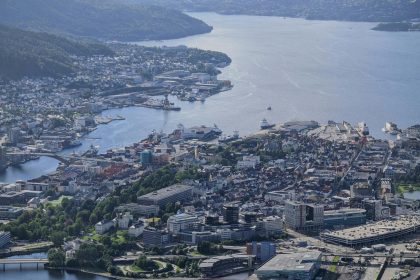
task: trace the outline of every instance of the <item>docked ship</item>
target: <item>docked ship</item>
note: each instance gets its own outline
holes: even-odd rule
[[[265,118],[261,120],[260,123],[260,129],[263,130],[272,128],[276,125],[274,124],[272,124],[268,123],[268,122]]]
[[[155,109],[160,109],[170,111],[179,111],[182,109],[181,108],[174,105],[174,103],[170,102],[168,99],[168,95],[166,95],[164,100],[158,100],[150,99],[142,103],[136,105],[138,106]]]
[[[402,132],[401,131],[397,126],[398,125],[392,122],[386,122],[385,126],[382,130],[383,132],[388,133],[392,135],[396,135]]]

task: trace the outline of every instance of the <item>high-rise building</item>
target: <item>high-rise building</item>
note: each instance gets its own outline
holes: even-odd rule
[[[316,231],[322,228],[324,221],[324,205],[309,204],[300,202],[287,201],[285,205],[285,209],[284,214],[286,226],[292,229],[299,231]]]
[[[239,207],[235,205],[231,204],[227,204],[223,206],[223,221],[229,224],[237,224],[239,220]]]

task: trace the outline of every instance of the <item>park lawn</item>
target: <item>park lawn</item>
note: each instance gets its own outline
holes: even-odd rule
[[[418,184],[400,184],[397,188],[397,192],[402,194],[405,193],[412,191],[410,190],[416,191],[420,191],[420,183],[416,183]]]
[[[60,205],[61,205],[62,202],[64,198],[72,199],[74,197],[69,196],[65,196],[63,195],[58,198],[58,199],[47,202],[50,204],[54,207],[56,207]]]
[[[118,244],[122,244],[128,241],[127,240],[126,241],[125,234],[127,231],[118,230],[116,233],[116,236],[112,238],[112,241],[118,243]]]

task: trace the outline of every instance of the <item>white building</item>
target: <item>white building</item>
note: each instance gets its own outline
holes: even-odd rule
[[[103,234],[110,230],[111,228],[115,226],[114,222],[109,220],[103,220],[99,222],[95,225],[95,231],[99,234]]]
[[[137,237],[141,235],[143,233],[145,225],[144,222],[140,221],[136,223],[135,223],[129,227],[128,231],[128,235],[132,237]]]
[[[174,215],[170,217],[169,218],[167,222],[167,227],[169,231],[170,232],[175,233],[175,234],[181,231],[191,229],[193,225],[198,223],[199,222],[197,217],[195,216],[183,213],[184,214],[180,214]]]
[[[255,168],[260,162],[260,156],[248,155],[247,156],[243,156],[243,157],[242,161],[238,161],[237,166],[238,169],[240,169]]]
[[[275,216],[270,216],[263,219],[263,226],[267,233],[278,233],[283,231],[284,229],[284,225],[283,220],[281,217]]]
[[[129,224],[133,217],[129,212],[127,212],[123,214],[119,214],[117,218],[118,227],[121,229],[127,229],[129,228]]]

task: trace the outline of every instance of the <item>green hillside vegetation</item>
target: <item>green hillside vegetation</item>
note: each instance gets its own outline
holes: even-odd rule
[[[75,36],[90,37],[106,40],[135,41],[154,39],[169,39],[210,32],[212,28],[203,22],[178,11],[156,6],[132,5],[122,4],[122,1],[113,0],[3,0],[0,3],[0,24],[11,25],[19,28],[54,33],[70,34]]]
[[[152,3],[183,10],[196,11],[211,11],[223,14],[235,14],[258,15],[274,16],[297,17],[303,17],[308,19],[331,20],[368,21],[374,22],[381,21],[388,22],[401,21],[420,17],[420,0],[257,0],[244,0],[240,1],[232,0],[132,0],[125,0],[140,3]]]
[[[373,30],[382,31],[420,31],[420,23],[404,22],[394,22],[390,23],[381,23],[374,27]]]
[[[96,43],[78,42],[53,35],[21,30],[0,25],[0,79],[17,79],[25,76],[32,77],[37,77],[48,76],[55,77],[72,73],[74,69],[72,56],[112,55],[113,53],[109,48],[100,44]]]

